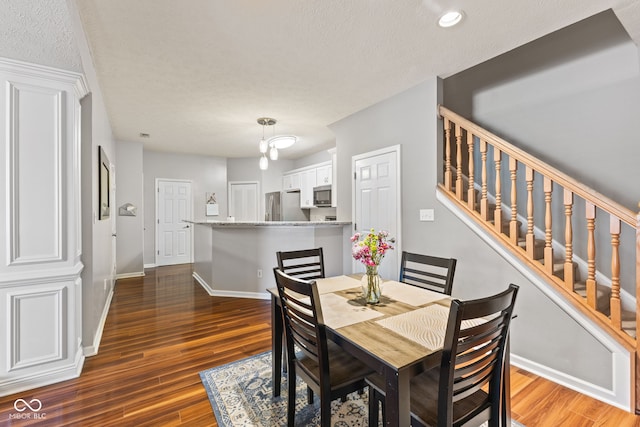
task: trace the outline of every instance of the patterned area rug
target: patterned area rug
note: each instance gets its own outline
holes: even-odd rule
[[[271,363],[271,351],[200,372],[200,376],[209,398],[218,423],[220,427],[236,427],[240,426],[261,427],[286,426],[287,394],[287,380],[285,375],[282,380],[282,395],[277,398],[272,398]],[[368,426],[367,410],[368,392],[361,394],[355,393],[349,395],[346,402],[336,401],[332,402],[332,427],[353,427]],[[306,405],[306,385],[298,378],[296,387],[297,391],[296,406],[296,426],[313,427],[320,426],[319,401],[316,395],[314,405]],[[524,427],[516,422],[512,422],[512,427]]]

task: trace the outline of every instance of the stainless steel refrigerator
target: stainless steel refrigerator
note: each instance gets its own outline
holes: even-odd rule
[[[309,221],[309,209],[305,210],[300,207],[300,191],[295,192],[273,192],[265,194],[265,221]]]

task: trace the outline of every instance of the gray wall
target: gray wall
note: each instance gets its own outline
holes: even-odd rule
[[[441,164],[436,141],[439,123],[436,112],[439,96],[439,80],[433,78],[415,87],[346,118],[330,126],[337,138],[338,163],[342,166],[338,172],[339,182],[350,182],[351,156],[397,144],[401,144],[402,194],[402,235],[398,236],[404,250],[440,256],[455,257],[458,261],[453,296],[465,299],[485,296],[505,289],[510,282],[521,286],[516,309],[518,316],[512,331],[512,350],[514,354],[547,367],[607,387],[611,385],[609,351],[546,296],[540,290],[489,247],[436,199],[437,171]],[[338,216],[341,221],[351,219],[351,185],[340,185],[338,196]],[[419,208],[435,208],[435,222],[418,222]],[[350,259],[346,254],[345,271],[350,271]]]
[[[640,182],[640,168],[636,165],[640,155],[640,146],[637,142],[637,119],[640,115],[640,79],[638,50],[612,12],[608,11],[578,23],[444,80],[444,105],[488,129],[633,211],[637,211],[640,194],[640,186],[631,184]]]
[[[228,211],[227,200],[227,159],[219,157],[184,154],[180,154],[143,150],[144,199],[144,265],[155,265],[155,226],[154,222],[156,213],[155,186],[156,178],[192,180],[193,210],[193,219],[200,220],[205,219],[205,193],[215,191],[221,214],[217,217],[207,217],[211,219],[225,219]]]
[[[290,169],[296,169],[300,168],[314,164],[321,163],[332,160],[332,157],[328,150],[323,150],[316,153],[297,159],[293,163],[293,167]]]
[[[640,112],[640,71],[638,50],[612,12],[606,11],[444,80],[444,105],[463,115],[595,190],[637,213],[640,199],[640,168],[636,165],[640,155],[636,125]],[[621,287],[630,295],[635,295],[635,232],[632,227],[623,225],[621,239]],[[596,235],[603,244],[598,246],[596,262],[597,270],[610,278],[611,255],[608,216],[600,210],[597,214]],[[574,255],[587,260],[587,230],[584,215],[584,202],[576,197],[574,206],[573,237]],[[553,239],[564,244],[564,210],[560,190],[556,185],[553,197]],[[544,207],[541,176],[536,176],[534,191],[535,205]],[[521,215],[526,207],[526,189],[518,188],[518,205]],[[535,209],[536,225],[544,229],[544,209]],[[508,182],[508,170],[503,166],[503,182]],[[493,174],[490,169],[488,180],[492,188]],[[627,305],[634,306],[632,299],[627,299]],[[508,204],[511,196],[505,194]]]
[[[116,244],[116,266],[118,275],[130,275],[143,274],[144,216],[143,165],[143,147],[141,142],[123,142],[119,141],[116,145],[116,163],[117,167],[116,180],[116,199],[113,210],[113,214],[116,220],[117,235]],[[137,209],[137,216],[121,216],[118,208],[127,203],[134,205]]]

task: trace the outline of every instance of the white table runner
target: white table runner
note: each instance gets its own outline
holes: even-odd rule
[[[443,347],[446,330],[449,314],[449,307],[434,304],[427,307],[387,318],[376,321],[380,325],[431,350],[439,349]],[[463,329],[483,323],[485,320],[475,319],[473,320],[463,321],[461,325]]]
[[[360,286],[360,281],[351,277],[344,275],[340,275],[342,276],[338,276],[327,278],[316,279],[319,294],[326,294],[335,292],[347,289],[355,288]]]
[[[402,283],[395,281],[387,281],[383,283],[382,291],[382,295],[401,302],[414,306],[421,306],[436,301],[448,298],[448,296],[441,293],[435,292],[415,286]]]
[[[321,306],[325,324],[333,329],[337,329],[346,326],[383,316],[383,314],[361,305],[350,303],[348,299],[334,294],[324,294],[320,296]]]

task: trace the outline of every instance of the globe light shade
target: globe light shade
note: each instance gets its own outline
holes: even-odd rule
[[[268,143],[265,139],[261,139],[259,143],[259,152],[263,154],[267,152],[268,147]]]
[[[278,159],[278,150],[275,145],[271,147],[270,152],[270,159],[275,161],[276,160]]]
[[[260,159],[259,162],[259,168],[262,170],[267,170],[268,168],[268,161],[267,157],[263,155]]]

